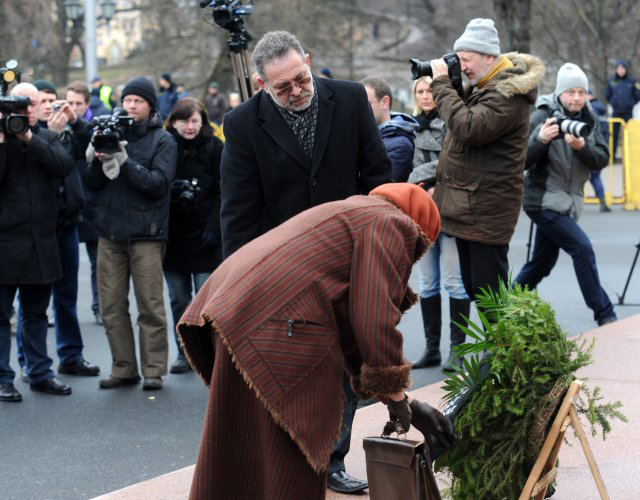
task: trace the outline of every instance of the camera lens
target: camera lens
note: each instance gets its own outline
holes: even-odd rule
[[[25,117],[17,116],[8,116],[6,122],[6,129],[9,134],[19,134],[25,131],[28,127],[28,123]]]
[[[410,59],[411,67],[412,79],[415,80],[423,76],[427,76],[432,77],[431,61],[422,61],[418,59]]]
[[[590,134],[590,129],[589,125],[583,122],[578,121],[574,120],[568,120],[564,119],[560,124],[560,128],[563,133],[568,133],[576,137],[586,137]]]

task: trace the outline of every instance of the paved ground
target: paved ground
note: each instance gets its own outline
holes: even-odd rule
[[[578,376],[589,388],[600,387],[605,401],[621,400],[628,423],[612,421],[612,431],[604,441],[600,435],[591,437],[582,417],[583,428],[609,497],[616,499],[640,499],[640,483],[627,480],[640,472],[640,406],[635,389],[640,379],[635,363],[640,353],[640,315],[635,315],[583,334],[586,341],[595,340],[594,363],[578,372]],[[595,500],[600,498],[582,449],[573,432],[570,428],[566,434],[567,443],[560,450],[560,463],[554,500]],[[113,492],[94,500],[187,500],[194,471],[193,465]],[[356,413],[351,451],[347,457],[347,467],[355,476],[362,477],[366,474],[365,455],[362,444],[364,437],[379,435],[383,423],[387,418],[387,410],[380,402],[361,409]],[[435,404],[440,401],[443,394],[440,382],[415,389],[411,394],[417,399]],[[327,500],[362,500],[370,497],[368,489],[357,495],[344,495],[327,490]],[[437,473],[436,478],[442,491],[449,487],[449,478],[442,473]],[[409,439],[422,440],[420,433],[412,427],[407,435]]]
[[[1,499],[81,499],[93,497],[192,465],[196,458],[207,393],[193,374],[166,377],[165,389],[154,394],[143,392],[139,386],[115,391],[98,390],[96,378],[59,377],[72,385],[74,393],[68,397],[56,397],[30,392],[28,386],[16,379],[16,387],[25,395],[22,404],[0,404],[0,417],[3,432],[0,441],[0,464],[2,472]],[[623,211],[617,206],[611,214],[601,214],[594,205],[586,208],[581,224],[593,240],[603,285],[613,301],[617,304],[617,293],[621,293],[640,239],[640,213]],[[584,305],[569,258],[562,254],[553,273],[540,287],[540,293],[556,307],[559,322],[572,335],[595,327],[590,310]],[[88,263],[83,252],[80,282],[79,316],[85,339],[87,359],[100,365],[104,373],[109,373],[110,353],[102,328],[94,324],[89,305]],[[401,329],[405,334],[405,353],[410,360],[418,357],[424,344],[418,307],[414,307],[403,318]],[[523,215],[511,244],[510,261],[516,274],[525,260],[529,223]],[[413,371],[414,389],[442,379],[437,368]],[[625,302],[640,304],[640,264],[633,277]],[[625,317],[640,313],[640,306],[617,307],[618,316]],[[171,342],[170,361],[175,357],[175,345]],[[447,342],[443,339],[443,354],[447,353]],[[18,367],[13,349],[12,366]],[[417,278],[414,274],[412,284],[417,290]],[[50,337],[50,353],[54,352],[53,341]]]

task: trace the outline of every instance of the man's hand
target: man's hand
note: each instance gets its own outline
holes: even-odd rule
[[[128,141],[120,141],[119,143],[119,147],[120,151],[113,154],[114,158],[118,163],[120,167],[127,161],[128,157],[127,153],[125,148],[128,143]]]
[[[28,128],[25,132],[20,134],[16,134],[16,138],[17,138],[21,141],[27,144],[31,141],[32,137],[32,133],[30,128]]]
[[[97,154],[93,145],[90,142],[85,153],[85,157],[87,162],[87,164],[91,164],[97,157]]]
[[[94,150],[95,158],[102,162],[102,168],[105,175],[109,180],[115,180],[119,175],[122,165],[127,161],[128,157],[125,147],[128,144],[127,141],[120,141],[119,144],[120,151],[111,154],[96,152],[91,144],[87,150],[86,155],[88,161],[90,154],[90,150]]]
[[[552,140],[558,137],[560,133],[559,124],[558,126],[556,118],[548,118],[544,123],[540,129],[539,134],[539,141],[546,145]]]
[[[57,133],[63,132],[69,120],[66,114],[62,110],[53,113],[47,123],[48,128],[53,131]],[[57,103],[62,105],[63,102],[66,104],[67,103],[63,101],[57,101],[53,104]]]
[[[411,411],[407,395],[404,393],[404,397],[398,401],[390,398],[388,405],[389,415],[391,422],[400,422],[405,433],[409,430],[412,418]]]
[[[436,59],[431,61],[431,67],[434,81],[437,77],[448,75],[448,67],[444,59],[440,58],[441,59]]]
[[[411,414],[411,422],[424,436],[426,440],[432,434],[443,446],[449,448],[457,438],[454,432],[451,420],[437,410],[426,403],[414,399],[410,404]]]
[[[78,117],[76,113],[73,110],[67,101],[62,100],[60,101],[56,101],[61,104],[61,108],[60,112],[65,114],[69,123],[74,124],[76,121]]]
[[[579,151],[583,149],[586,143],[584,138],[582,137],[576,137],[571,134],[566,134],[565,133],[564,138],[568,145],[569,144],[572,149],[576,151]]]

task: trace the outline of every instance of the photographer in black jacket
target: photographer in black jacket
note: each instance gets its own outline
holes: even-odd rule
[[[62,272],[56,236],[57,214],[56,210],[59,181],[73,169],[73,159],[65,150],[56,133],[37,127],[38,90],[32,84],[22,83],[13,88],[12,95],[28,97],[30,101],[27,111],[29,127],[24,133],[13,135],[0,134],[0,397],[0,401],[11,402],[21,401],[22,397],[13,384],[15,373],[9,365],[11,344],[10,319],[12,304],[18,290],[21,298],[21,320],[25,335],[26,373],[29,378],[31,390],[58,395],[71,395],[71,388],[56,379],[51,369],[52,361],[47,354],[47,323],[46,310],[51,296],[51,284],[60,279]]]
[[[85,360],[83,354],[84,345],[77,315],[78,280],[79,262],[79,241],[77,225],[81,218],[81,213],[85,200],[77,163],[84,159],[84,155],[89,139],[88,124],[77,116],[66,101],[58,100],[56,88],[47,80],[37,80],[34,84],[39,91],[39,103],[36,111],[39,128],[47,129],[57,134],[66,150],[74,159],[74,167],[69,174],[59,181],[57,192],[58,223],[57,228],[57,239],[62,269],[62,277],[52,285],[52,291],[56,348],[59,360],[58,372],[66,375],[97,376],[100,369]],[[21,367],[25,366],[24,344],[22,323],[19,321],[16,338],[18,351],[18,360]]]
[[[176,177],[172,185],[169,225],[169,241],[163,266],[168,287],[174,325],[174,330],[188,304],[210,275],[220,263],[222,258],[220,231],[220,165],[223,142],[215,137],[203,103],[188,97],[176,102],[166,122],[166,128],[173,136],[178,146]],[[170,373],[183,373],[191,370],[176,335],[179,356],[170,368]]]
[[[162,128],[162,122],[156,109],[156,95],[152,82],[140,76],[128,82],[122,92],[123,109],[135,120],[127,141],[119,141],[120,151],[112,154],[96,152],[92,144],[87,150],[88,166],[84,176],[87,188],[97,193],[96,225],[100,236],[98,247],[98,283],[101,313],[113,359],[110,377],[100,381],[100,387],[106,389],[139,383],[140,379],[136,357],[134,337],[128,306],[129,278],[133,281],[139,314],[137,321],[139,328],[142,372],[144,377],[143,390],[162,389],[162,376],[166,373],[168,353],[166,319],[163,295],[162,261],[164,256],[168,231],[169,201],[170,185],[175,175],[176,145],[171,135]]]

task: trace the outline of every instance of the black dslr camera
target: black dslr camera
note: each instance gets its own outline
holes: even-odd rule
[[[3,115],[0,119],[0,132],[11,135],[20,134],[28,130],[29,126],[29,120],[28,116],[24,114],[19,114],[25,112],[30,103],[30,98],[23,96],[6,96],[9,85],[14,82],[20,82],[20,73],[16,69],[19,63],[15,60],[9,60],[4,67],[0,68],[0,111]]]
[[[452,53],[441,56],[448,68],[448,75],[454,88],[460,92],[462,88],[462,75],[460,61],[458,57],[455,53]],[[412,79],[416,80],[421,77],[426,76],[433,77],[431,66],[431,60],[426,61],[422,61],[418,59],[410,59],[411,67]]]
[[[93,130],[91,142],[96,152],[110,154],[120,151],[119,142],[129,138],[131,128],[134,120],[124,109],[117,107],[114,110],[112,115],[102,115],[93,119],[90,124]]]
[[[185,208],[192,206],[198,194],[201,190],[198,179],[196,177],[191,179],[177,179],[172,182],[171,189],[171,198]]]
[[[555,119],[560,128],[561,132],[570,134],[577,138],[586,137],[590,134],[591,128],[588,124],[577,120],[572,120],[559,110],[555,110],[551,116]]]

